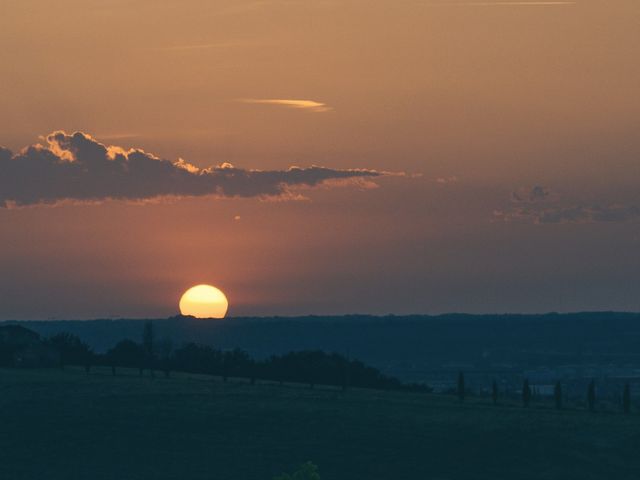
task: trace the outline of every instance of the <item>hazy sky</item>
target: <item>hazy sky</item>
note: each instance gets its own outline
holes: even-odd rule
[[[228,293],[231,315],[375,313],[522,312],[585,310],[640,310],[640,3],[636,0],[506,1],[82,0],[2,0],[0,8],[0,146],[0,190],[0,250],[0,318],[90,318],[106,316],[168,316],[176,313],[179,295],[194,283],[212,283]]]

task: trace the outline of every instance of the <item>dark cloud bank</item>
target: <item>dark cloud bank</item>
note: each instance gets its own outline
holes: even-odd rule
[[[386,173],[373,170],[350,169],[340,170],[314,166],[307,168],[292,167],[286,170],[265,171],[240,169],[228,164],[201,170],[181,160],[174,162],[158,158],[141,150],[124,150],[118,147],[107,147],[86,134],[79,132],[70,135],[60,131],[51,134],[46,138],[47,144],[30,146],[16,154],[0,146],[0,207],[54,204],[66,200],[88,202],[115,199],[140,201],[167,196],[199,196],[210,195],[223,197],[295,198],[291,188],[311,187],[334,182],[356,182],[369,181]]]

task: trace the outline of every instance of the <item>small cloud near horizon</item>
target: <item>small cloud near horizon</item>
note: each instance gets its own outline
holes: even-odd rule
[[[594,205],[562,202],[559,198],[546,187],[539,185],[531,187],[522,187],[511,194],[512,207],[505,210],[493,210],[493,221],[531,223],[539,225],[550,224],[579,224],[602,223],[622,223],[640,220],[640,208],[634,205],[617,204],[613,203],[602,205]]]
[[[452,176],[444,177],[439,177],[434,181],[440,185],[445,185],[457,183],[459,180],[458,176],[453,175]]]
[[[544,186],[540,185],[535,185],[531,187],[522,187],[512,193],[511,198],[513,202],[518,203],[535,203],[545,201],[550,199],[551,193],[550,189]]]
[[[506,222],[518,222],[533,223],[538,225],[553,224],[581,224],[604,223],[623,223],[640,220],[640,208],[633,205],[625,205],[613,204],[605,206],[596,206],[574,205],[554,207],[541,209],[531,208],[519,208],[509,211],[496,210],[493,214],[495,220]]]

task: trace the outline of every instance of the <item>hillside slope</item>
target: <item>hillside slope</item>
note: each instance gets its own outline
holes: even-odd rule
[[[356,390],[345,393],[325,388],[310,390],[297,385],[249,385],[238,381],[226,384],[204,376],[178,375],[171,378],[140,378],[132,371],[113,377],[106,371],[97,371],[88,376],[76,368],[63,371],[34,371],[0,370],[0,453],[0,478],[53,480],[73,478],[112,479],[229,479],[266,480],[309,459],[319,465],[323,480],[372,479],[568,479],[639,478],[640,458],[636,453],[640,438],[640,416],[573,411],[557,412],[545,406],[525,410],[514,405],[494,407],[485,400],[473,400],[461,405],[452,397]]]

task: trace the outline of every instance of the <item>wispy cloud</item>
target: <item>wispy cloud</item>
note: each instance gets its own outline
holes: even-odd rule
[[[253,99],[247,98],[237,100],[243,103],[254,104],[275,105],[290,108],[305,110],[318,113],[327,112],[332,110],[333,108],[324,103],[312,100],[296,99]]]
[[[143,135],[139,133],[119,132],[112,133],[104,132],[99,132],[95,134],[96,138],[107,140],[118,140],[138,138],[142,137]]]

